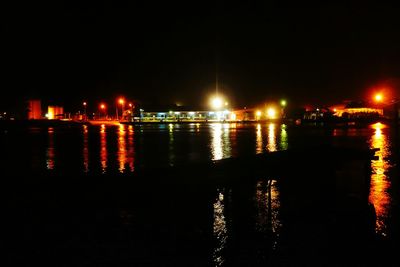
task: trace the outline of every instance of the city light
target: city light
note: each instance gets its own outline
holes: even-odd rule
[[[280,104],[281,104],[282,107],[285,107],[287,104],[286,100],[281,100]]]
[[[105,104],[101,104],[100,107],[103,111],[106,107]]]
[[[211,99],[211,104],[212,108],[216,109],[220,109],[223,105],[224,101],[219,97],[215,97]]]
[[[276,110],[273,108],[268,108],[267,111],[267,117],[270,119],[275,119],[276,115]]]
[[[379,93],[377,94],[376,94],[374,98],[376,100],[374,101],[381,102],[383,99],[383,95]]]
[[[121,98],[119,100],[119,104],[123,105],[125,101],[123,100],[125,99]]]

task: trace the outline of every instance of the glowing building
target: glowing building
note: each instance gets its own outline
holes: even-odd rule
[[[31,120],[42,119],[41,101],[42,100],[29,100],[28,103],[28,119]]]
[[[64,107],[56,106],[48,106],[48,111],[46,115],[46,116],[49,120],[58,119],[62,119],[64,115],[63,108]]]

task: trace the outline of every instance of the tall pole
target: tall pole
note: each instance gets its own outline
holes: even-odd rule
[[[86,109],[87,103],[85,102],[83,102],[84,110],[84,121],[87,121],[87,114]]]

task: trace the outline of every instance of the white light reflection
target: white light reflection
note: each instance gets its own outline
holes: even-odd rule
[[[262,153],[263,151],[263,144],[262,131],[261,124],[258,123],[257,125],[256,138],[256,154]]]
[[[215,266],[223,266],[224,262],[223,251],[226,246],[228,236],[225,216],[224,213],[225,209],[224,202],[224,194],[220,192],[219,193],[215,203],[213,205],[214,211],[214,215],[213,232],[216,243],[213,253],[213,260]]]
[[[169,126],[169,148],[168,155],[169,165],[172,166],[173,166],[175,162],[174,145],[174,124],[171,123],[167,126]]]
[[[230,125],[226,123],[224,124],[218,123],[211,125],[211,130],[212,130],[211,134],[212,136],[211,147],[211,151],[212,159],[215,160],[219,160],[223,158],[226,158],[231,156],[230,134]]]
[[[281,227],[283,226],[280,220],[280,201],[279,192],[277,186],[277,182],[274,180],[270,180],[268,181],[258,181],[256,188],[256,204],[258,216],[256,222],[256,230],[263,233],[270,232],[273,236],[273,249],[276,249]]]
[[[219,124],[213,124],[212,127],[212,142],[211,147],[212,159],[215,160],[219,160],[223,158],[222,147],[222,124],[218,123]]]
[[[268,137],[267,150],[268,152],[272,152],[277,151],[277,147],[275,131],[275,125],[274,123],[270,123],[268,126]]]

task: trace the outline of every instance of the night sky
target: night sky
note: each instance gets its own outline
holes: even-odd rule
[[[28,98],[40,98],[64,105],[72,110],[80,106],[83,100],[93,103],[123,95],[142,103],[179,103],[185,105],[197,105],[206,101],[215,88],[216,70],[218,71],[221,92],[226,95],[233,106],[238,107],[255,105],[269,99],[286,98],[297,105],[310,104],[330,104],[349,99],[363,99],[371,88],[388,85],[394,90],[399,89],[400,59],[400,8],[381,4],[369,5],[362,2],[342,5],[336,4],[313,6],[283,6],[271,1],[246,1],[240,4],[217,1],[188,1],[184,3],[139,1],[129,4],[103,0],[90,2],[79,1],[29,2],[9,1],[1,7],[1,88],[0,109],[8,109]]]

